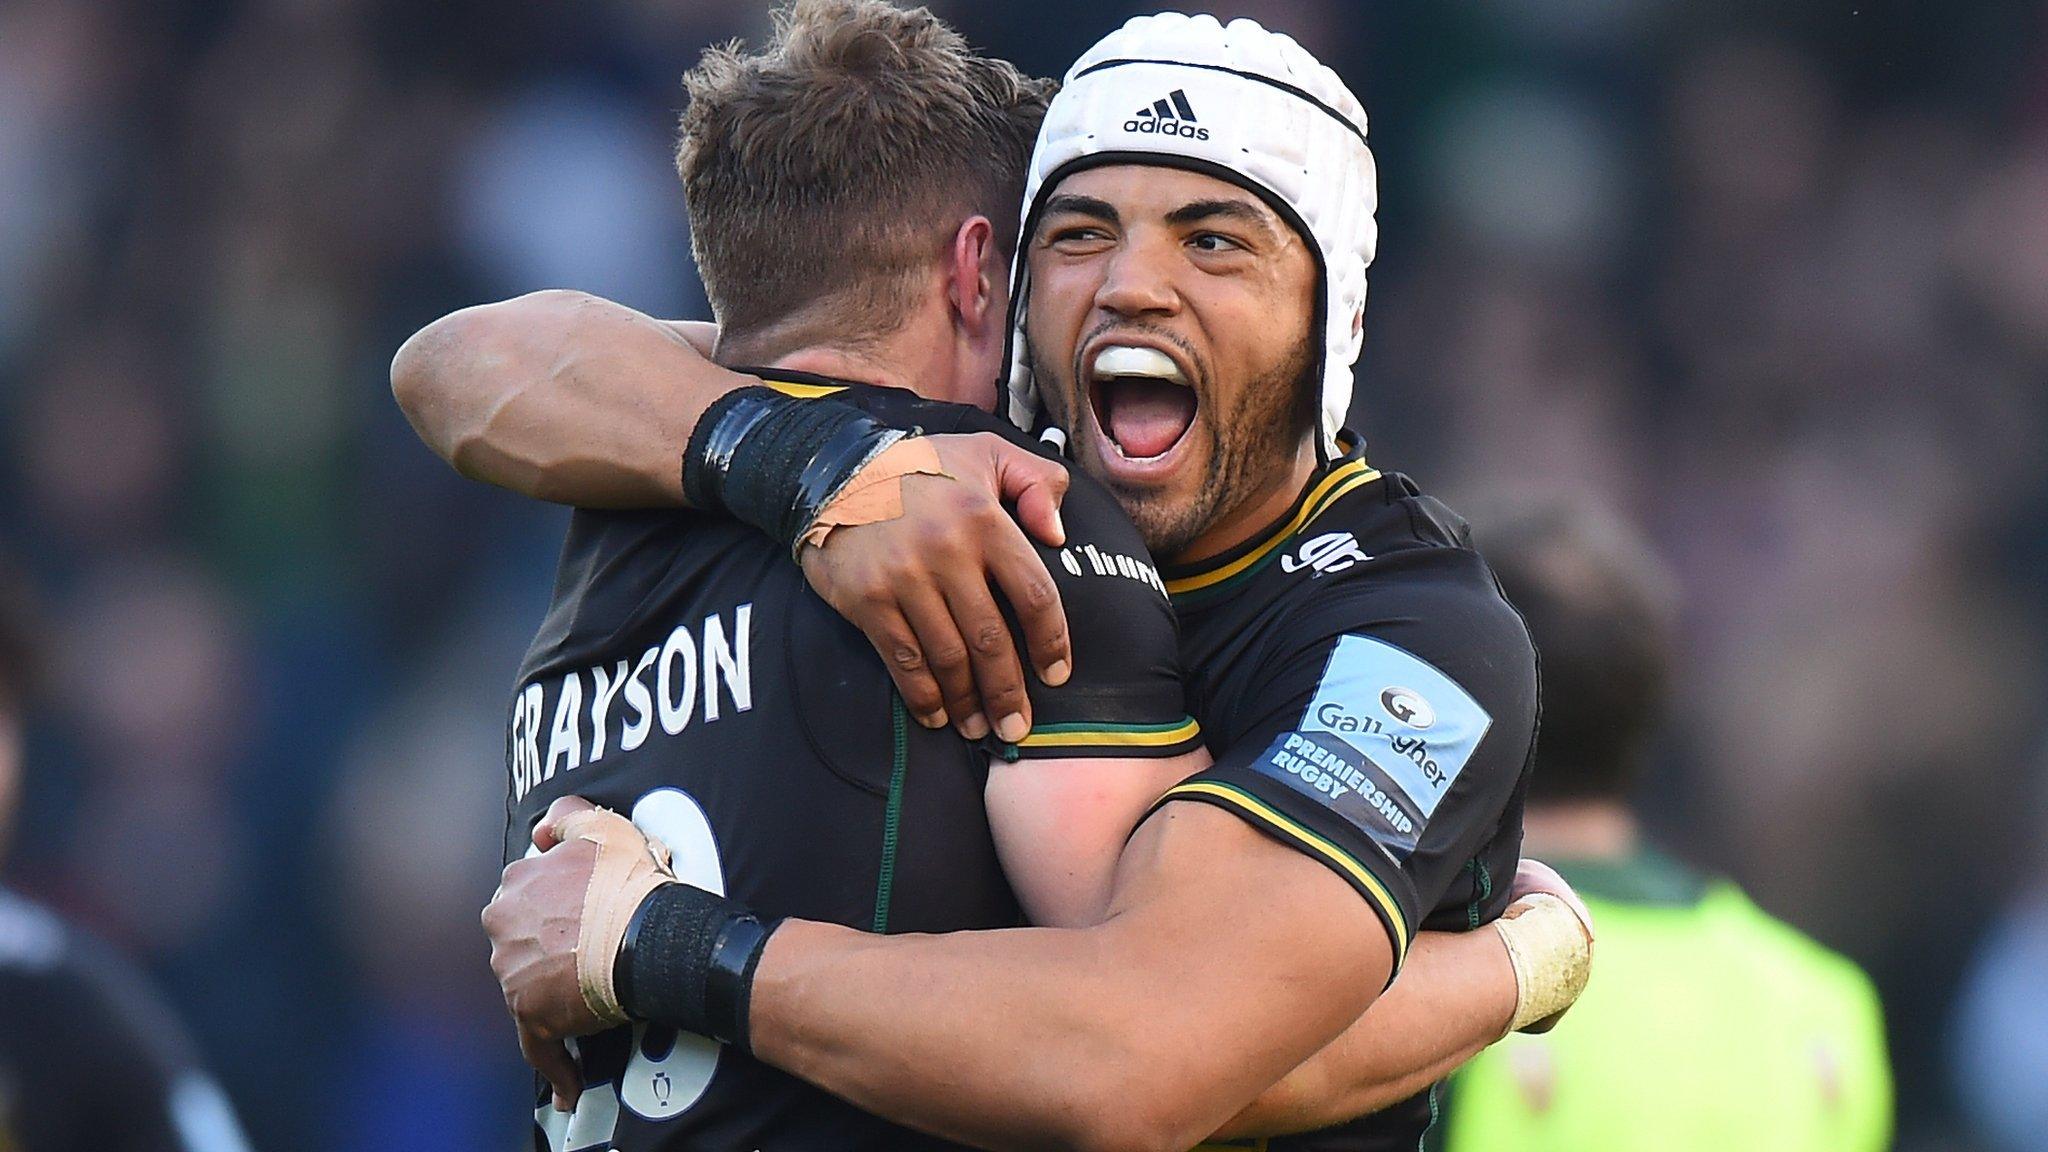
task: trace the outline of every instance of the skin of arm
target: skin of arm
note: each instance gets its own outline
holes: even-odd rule
[[[1506,1029],[1515,1008],[1515,976],[1505,948],[1494,931],[1424,932],[1412,944],[1400,978],[1342,1035],[1266,1091],[1215,1135],[1221,1138],[1281,1135],[1324,1128],[1398,1103],[1440,1080],[1493,1042]],[[1032,924],[1045,927],[1087,927],[1106,918],[1118,858],[1135,823],[1168,787],[1209,765],[1206,750],[1183,756],[1156,760],[1081,759],[992,764],[984,796],[1002,866]]]
[[[983,795],[991,832],[1005,874],[1030,922],[1039,926],[1076,928],[1099,924],[1107,915],[1118,860],[1138,821],[1168,788],[1210,765],[1206,749],[1179,756],[1149,759],[1076,758],[991,763]]]
[[[391,367],[393,394],[423,442],[465,476],[536,498],[596,508],[684,506],[679,461],[692,429],[709,404],[733,389],[759,383],[757,378],[718,367],[704,352],[709,326],[663,321],[582,292],[550,290],[453,312],[419,331],[398,350]]]
[[[814,922],[786,921],[771,937],[754,976],[750,1032],[755,1055],[874,1112],[946,1137],[996,1149],[1185,1150],[1215,1130],[1355,1021],[1384,985],[1393,957],[1385,929],[1355,892],[1333,872],[1217,809],[1184,803],[1167,805],[1143,824],[1121,856],[1107,920],[1084,929],[1038,928],[928,936],[881,936]]]
[[[1415,937],[1399,978],[1348,1030],[1243,1110],[1215,1135],[1220,1139],[1282,1135],[1325,1128],[1391,1106],[1438,1082],[1499,1038],[1510,1022],[1517,1002],[1513,967],[1496,931],[1483,929],[1470,932],[1424,932]]]

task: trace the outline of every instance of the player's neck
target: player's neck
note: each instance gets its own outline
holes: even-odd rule
[[[921,308],[895,331],[879,339],[855,346],[823,341],[777,355],[768,365],[861,383],[903,388],[931,400],[986,405],[987,396],[970,394],[961,387],[961,359],[945,315]]]
[[[1634,854],[1640,843],[1639,822],[1623,804],[1604,800],[1530,803],[1523,815],[1523,854],[1539,859],[1580,860],[1619,860]]]
[[[1171,559],[1172,563],[1181,565],[1201,562],[1245,543],[1288,512],[1318,471],[1313,445],[1304,440],[1290,466],[1278,471],[1261,490],[1217,521]]]

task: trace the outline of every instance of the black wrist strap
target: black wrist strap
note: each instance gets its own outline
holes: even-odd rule
[[[631,919],[614,968],[615,989],[622,1007],[632,1017],[703,1035],[749,1051],[748,1012],[754,972],[773,926],[762,922],[738,903],[683,883],[662,885],[645,897]]]
[[[763,530],[792,552],[820,512],[852,476],[905,433],[887,427],[853,406],[829,399],[801,400],[764,388],[740,388],[708,406],[692,434],[682,467],[685,499],[702,510],[725,513]]]

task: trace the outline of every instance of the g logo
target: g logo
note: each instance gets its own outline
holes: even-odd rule
[[[1387,713],[1405,725],[1418,730],[1430,728],[1436,721],[1434,710],[1426,700],[1412,689],[1395,686],[1386,688],[1380,695],[1380,702]]]

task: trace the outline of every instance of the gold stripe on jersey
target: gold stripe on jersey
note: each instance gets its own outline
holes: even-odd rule
[[[1160,748],[1189,742],[1199,737],[1201,731],[1198,722],[1189,717],[1175,723],[1148,725],[1127,725],[1081,722],[1038,726],[1016,745],[1021,748],[1052,748],[1090,746],[1141,748]]]
[[[1356,886],[1379,908],[1393,928],[1394,972],[1398,972],[1404,960],[1409,936],[1406,920],[1398,903],[1379,880],[1344,849],[1247,792],[1223,782],[1196,779],[1177,785],[1162,796],[1161,803],[1178,798],[1197,796],[1213,797],[1302,845],[1353,880]]]
[[[1165,582],[1169,594],[1180,595],[1212,586],[1247,571],[1260,563],[1345,495],[1379,478],[1381,474],[1362,458],[1347,462],[1331,471],[1308,492],[1295,516],[1250,552],[1216,568],[1183,577],[1169,579]]]
[[[845,385],[821,385],[771,379],[763,377],[762,384],[780,393],[802,399],[812,399],[830,395],[847,390]]]

